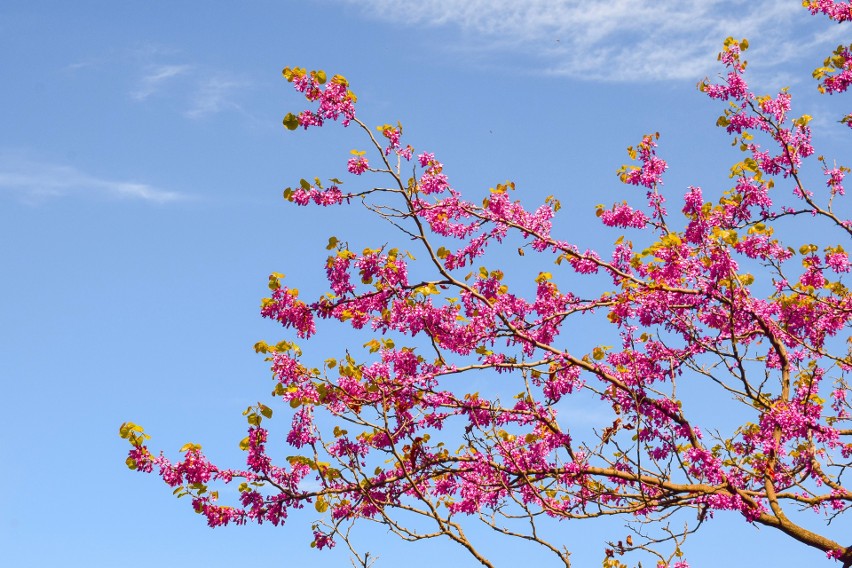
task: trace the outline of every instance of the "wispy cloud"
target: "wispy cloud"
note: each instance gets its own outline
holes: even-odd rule
[[[125,94],[134,102],[140,104],[157,104],[166,101],[172,111],[176,110],[186,118],[199,119],[225,112],[235,112],[251,117],[239,103],[240,94],[251,85],[250,81],[226,69],[212,68],[208,65],[189,60],[180,50],[157,44],[145,44],[130,50],[119,50],[79,60],[65,66],[62,71],[70,75],[82,75],[93,72],[110,75],[112,79],[120,78],[125,84]]]
[[[134,90],[130,92],[130,97],[137,102],[144,102],[153,97],[157,96],[183,100],[183,115],[191,119],[199,119],[223,112],[232,111],[245,112],[237,101],[239,91],[249,86],[248,82],[239,79],[224,71],[213,71],[188,64],[149,64],[144,65],[144,70]]]
[[[71,166],[54,164],[35,161],[14,153],[0,153],[0,191],[14,193],[27,202],[38,202],[55,197],[91,195],[112,198],[145,201],[155,203],[165,203],[188,199],[188,195],[178,192],[166,190],[147,184],[130,180],[117,180],[90,175]]]
[[[138,87],[130,93],[131,98],[137,101],[143,101],[162,90],[169,80],[179,76],[187,74],[191,70],[191,66],[187,65],[148,65],[140,80]]]
[[[215,77],[206,79],[197,84],[194,91],[190,96],[190,108],[184,113],[187,117],[195,119],[228,110],[235,110],[243,112],[242,108],[234,99],[235,92],[246,86],[245,82],[223,77]]]
[[[799,0],[525,0],[465,0],[342,0],[358,6],[366,15],[387,20],[399,25],[455,27],[460,33],[465,48],[522,52],[542,59],[542,66],[547,72],[579,78],[610,81],[634,81],[668,79],[695,79],[715,71],[715,53],[719,50],[721,40],[728,36],[750,38],[755,59],[766,53],[767,64],[781,64],[801,55],[802,46],[830,45],[837,33],[807,31],[802,24],[808,17]]]
[[[102,64],[104,60],[101,58],[91,57],[66,65],[63,69],[64,72],[69,73],[76,73],[80,71],[95,68]]]

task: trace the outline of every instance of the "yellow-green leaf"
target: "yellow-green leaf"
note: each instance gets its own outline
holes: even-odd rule
[[[299,126],[299,122],[297,116],[289,112],[283,119],[283,125],[289,130],[296,130]]]
[[[314,503],[314,507],[317,511],[317,513],[325,513],[328,509],[328,502],[321,496],[319,496],[316,503]]]

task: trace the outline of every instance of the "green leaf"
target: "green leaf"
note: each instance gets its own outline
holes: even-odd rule
[[[289,112],[283,119],[283,125],[289,130],[296,130],[299,126],[299,122],[297,116]]]
[[[308,181],[304,179],[300,179],[300,184],[301,188],[307,191],[311,189],[311,185]]]

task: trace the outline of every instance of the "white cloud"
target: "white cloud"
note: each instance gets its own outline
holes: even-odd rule
[[[143,101],[161,90],[169,80],[179,76],[184,75],[192,69],[189,65],[149,65],[139,83],[138,88],[131,92],[131,96],[134,100]]]
[[[804,46],[831,45],[839,30],[806,31],[809,16],[798,0],[388,0],[342,0],[358,6],[366,15],[387,20],[397,25],[420,26],[451,26],[459,31],[466,48],[519,52],[541,58],[546,72],[580,78],[613,81],[634,81],[668,79],[697,79],[718,69],[715,57],[725,36],[748,37],[754,49],[750,57],[768,59],[766,65],[783,63],[800,55]]]
[[[39,202],[49,198],[74,195],[97,195],[112,198],[140,200],[155,203],[164,203],[188,199],[186,194],[166,190],[135,181],[106,179],[85,173],[71,166],[37,162],[15,154],[0,154],[0,191],[17,193],[23,200],[30,202]]]

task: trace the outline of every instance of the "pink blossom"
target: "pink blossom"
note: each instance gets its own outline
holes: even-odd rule
[[[349,172],[356,175],[360,175],[368,169],[369,167],[366,157],[362,156],[357,156],[359,157],[350,158],[348,162],[347,168]]]

